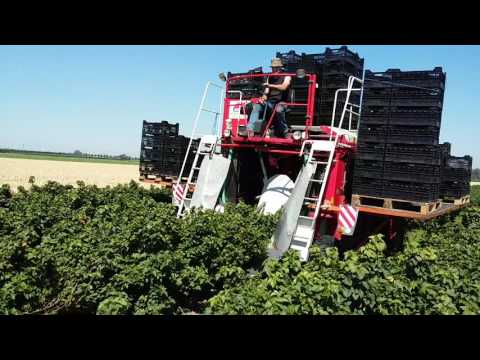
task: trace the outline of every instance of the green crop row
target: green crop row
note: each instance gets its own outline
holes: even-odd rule
[[[300,263],[296,252],[288,252],[280,261],[266,260],[266,249],[279,216],[263,216],[253,208],[243,204],[227,206],[224,213],[209,211],[192,213],[178,220],[169,192],[155,188],[145,189],[134,183],[112,187],[100,188],[79,183],[77,187],[51,182],[41,187],[35,185],[28,191],[22,188],[14,195],[7,186],[0,187],[0,314],[182,314],[193,313],[216,314],[480,314],[480,213],[478,188],[472,190],[472,201],[477,204],[452,215],[424,224],[415,224],[407,234],[406,248],[395,254],[386,254],[384,239],[376,235],[361,249],[340,254],[336,248],[324,249],[313,246],[310,262]]]

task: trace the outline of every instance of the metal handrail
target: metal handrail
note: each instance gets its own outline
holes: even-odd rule
[[[201,102],[196,115],[194,121],[193,127],[191,135],[187,148],[180,172],[176,184],[177,188],[180,184],[186,164],[191,148],[192,143],[196,133],[199,119],[202,111],[212,112],[217,114],[218,117],[219,112],[212,111],[204,108],[206,97],[210,86],[216,87],[220,89],[224,89],[224,87],[215,83],[209,80],[206,85],[203,93]]]
[[[350,96],[352,91],[363,91],[363,80],[353,76],[350,76],[348,80],[347,87],[346,89],[339,89],[335,92],[334,105],[333,111],[332,113],[331,128],[333,128],[335,119],[336,107],[339,91],[347,91],[347,95],[338,127],[341,129],[346,110],[349,103]],[[355,81],[356,81],[362,84],[362,88],[352,88]],[[338,138],[339,134],[340,133],[336,132],[335,141],[336,145]],[[330,142],[332,139],[332,132],[330,135]]]

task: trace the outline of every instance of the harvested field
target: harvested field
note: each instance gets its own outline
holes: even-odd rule
[[[138,182],[139,174],[139,170],[138,165],[130,165],[80,162],[19,159],[0,158],[0,184],[9,184],[15,191],[18,186],[23,186],[28,189],[30,187],[29,178],[34,175],[36,185],[42,185],[50,180],[65,184],[71,184],[75,185],[78,180],[84,181],[87,184],[92,184],[102,187],[109,185],[115,185],[121,183],[127,183],[133,180]],[[151,184],[143,184],[143,186],[150,187]]]

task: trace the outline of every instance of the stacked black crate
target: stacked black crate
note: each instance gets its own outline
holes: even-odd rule
[[[442,151],[439,142],[441,120],[445,83],[445,74],[440,66],[430,71],[412,71],[388,70],[385,74],[393,83],[391,100],[386,152],[384,196],[424,202],[430,202],[437,201],[440,197],[440,182]],[[390,164],[390,168],[387,172],[387,164]]]
[[[277,52],[276,57],[281,59],[284,66],[284,72],[294,73],[299,69],[303,69],[308,73],[316,74],[317,78],[321,72],[321,64],[320,60],[316,59],[312,56],[304,54],[298,54],[294,50],[284,53]],[[309,78],[303,78],[293,77],[288,95],[288,102],[296,103],[307,104],[308,98]],[[306,106],[290,106],[287,115],[287,121],[289,125],[305,125],[307,112],[306,111]]]
[[[277,57],[281,58],[287,72],[294,72],[300,68],[304,69],[307,73],[314,73],[317,77],[317,93],[314,106],[315,110],[313,122],[314,125],[330,125],[334,106],[335,93],[338,89],[347,87],[348,79],[351,75],[362,78],[364,60],[360,58],[358,54],[352,52],[345,45],[337,49],[326,48],[325,52],[317,54],[297,54],[293,51],[286,53],[277,53]],[[294,95],[294,101],[300,103],[307,103],[308,81],[295,78],[292,84],[292,88]],[[341,114],[346,96],[345,92],[339,94],[339,100],[342,100],[337,104],[336,115],[336,123],[338,124]],[[296,115],[301,116],[304,124],[306,114],[305,109],[299,108],[292,108],[289,115],[289,119],[295,118]],[[358,104],[360,94],[353,94],[349,101]]]
[[[441,184],[440,191],[442,199],[448,200],[455,199],[459,199],[469,194],[470,192],[470,184],[472,169],[472,158],[469,156],[460,157],[448,156],[442,169]]]
[[[165,167],[174,176],[178,176],[181,170],[182,165],[185,158],[188,147],[191,138],[180,135],[176,137],[171,139],[165,144],[164,150]],[[194,158],[197,150],[198,149],[199,139],[193,139],[192,142],[188,157],[185,166],[184,176],[188,176],[188,173],[192,167]]]
[[[190,139],[179,134],[179,123],[173,124],[163,121],[159,123],[143,121],[142,136],[140,158],[140,176],[145,176],[149,175],[158,177],[171,176],[177,176],[181,169],[186,153]],[[192,141],[192,145],[187,159],[186,170],[191,168],[195,152],[198,147],[199,140],[197,139]]]
[[[366,145],[360,144],[368,140],[368,131],[382,132],[385,136],[385,145],[383,151],[383,180],[382,197],[389,198],[422,202],[433,202],[440,198],[441,149],[438,145],[442,111],[445,76],[441,68],[436,68],[432,71],[411,71],[389,70],[383,73],[373,73],[367,70],[365,74],[364,95],[362,107],[362,116],[359,134],[359,156],[363,157],[362,152]]]
[[[235,91],[242,91],[242,99],[248,99],[261,96],[264,90],[263,84],[267,79],[261,76],[255,77],[250,77],[239,79],[233,79],[229,81],[229,91],[234,91],[228,93],[227,96],[230,99],[240,99],[240,93]],[[263,70],[260,66],[245,73],[235,73],[227,72],[227,78],[230,79],[233,77],[247,75],[256,75],[263,74]]]
[[[381,89],[376,82],[371,84],[365,83],[364,100],[363,104],[367,109],[367,113],[371,112],[375,116],[364,116],[360,123],[357,146],[357,153],[354,166],[354,176],[352,188],[352,193],[360,195],[376,197],[383,197],[385,157],[385,151],[387,143],[387,129],[389,122],[389,113],[384,109],[388,109],[391,95],[391,86],[383,83]],[[369,107],[370,96],[378,97],[384,102],[382,106]]]
[[[145,176],[149,175],[158,176],[169,176],[173,175],[173,169],[166,166],[166,161],[164,151],[164,149],[169,140],[178,136],[179,130],[179,124],[172,124],[166,121],[158,122],[149,122],[143,121],[140,157],[140,176]]]
[[[318,109],[319,117],[319,124],[324,125],[330,125],[331,123],[335,100],[335,94],[338,89],[347,87],[349,77],[354,76],[358,78],[362,78],[364,61],[358,54],[351,51],[344,45],[338,49],[334,49],[326,48],[324,55],[323,53],[321,76],[319,80],[320,101]],[[346,97],[346,92],[339,92],[338,99],[335,115],[335,124],[338,124],[340,119]],[[352,93],[349,102],[355,104],[359,103],[360,93]],[[346,122],[345,126],[349,126]]]

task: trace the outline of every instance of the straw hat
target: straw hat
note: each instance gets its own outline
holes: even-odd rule
[[[276,58],[272,59],[271,63],[271,67],[283,67],[283,64],[281,59],[279,58]]]

